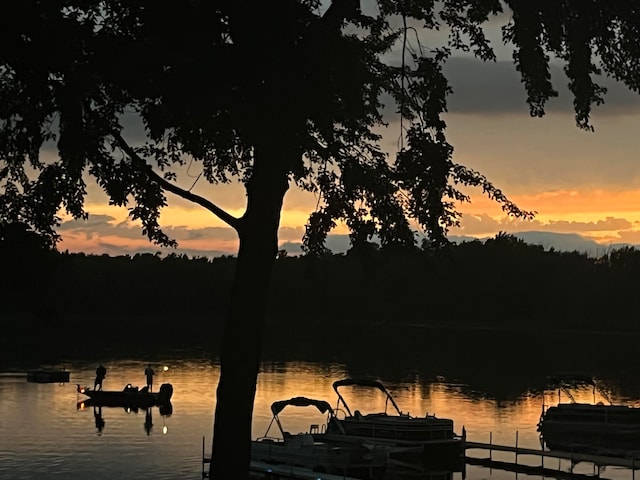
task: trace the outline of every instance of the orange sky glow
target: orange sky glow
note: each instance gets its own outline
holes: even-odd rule
[[[480,190],[463,190],[471,196],[472,203],[458,206],[463,215],[460,228],[451,228],[450,235],[481,238],[491,237],[500,232],[513,233],[531,231],[576,234],[604,245],[620,243],[640,244],[640,136],[636,133],[640,120],[640,96],[615,83],[605,83],[609,91],[604,106],[594,107],[591,118],[595,131],[589,132],[576,127],[570,96],[559,80],[560,97],[550,102],[545,117],[533,119],[528,113],[523,88],[510,58],[489,65],[463,58],[453,59],[447,73],[454,92],[450,98],[449,112],[445,114],[447,139],[454,148],[453,161],[481,173],[523,210],[538,212],[534,220],[524,221],[506,217],[499,205],[483,196]],[[90,214],[89,222],[72,222],[61,225],[59,250],[114,254],[145,250],[160,251],[143,236],[139,227],[127,222],[127,209],[108,206],[108,198],[94,185],[88,184],[86,209]],[[237,238],[233,231],[203,208],[168,193],[168,207],[162,212],[161,224],[179,243],[178,253],[203,251],[207,256],[237,253]],[[280,242],[300,243],[308,216],[318,205],[318,197],[292,186],[285,198],[279,235]],[[210,186],[202,179],[192,190],[236,216],[241,216],[245,205],[245,190],[238,184]],[[381,146],[392,161],[399,143],[400,119],[390,118],[388,126],[382,130]],[[199,172],[194,169],[178,179],[178,184],[184,188],[190,188]],[[340,224],[332,233],[345,235],[348,231]]]
[[[631,191],[579,190],[564,190],[525,195],[516,195],[510,198],[523,209],[534,210],[538,213],[532,222],[508,218],[496,203],[477,193],[472,196],[472,202],[458,206],[463,215],[461,227],[452,229],[451,234],[482,237],[493,236],[499,231],[545,230],[563,233],[577,232],[604,244],[611,242],[640,242],[640,189]],[[190,208],[168,206],[163,212],[160,223],[167,226],[182,226],[189,230],[216,227],[223,231],[194,238],[180,238],[177,253],[184,249],[220,251],[235,255],[238,245],[235,233],[210,213],[197,206]],[[59,250],[80,251],[87,253],[103,253],[105,244],[122,248],[123,252],[135,248],[147,248],[151,245],[142,234],[138,225],[127,221],[127,210],[97,203],[87,205],[91,215],[106,215],[113,217],[112,226],[125,224],[132,234],[125,237],[117,234],[93,234],[65,232],[62,241],[58,246]],[[304,232],[304,223],[316,205],[310,202],[305,210],[302,205],[282,211],[280,241],[299,242]],[[340,224],[332,233],[339,234],[348,234],[347,228]],[[238,216],[243,212],[239,209],[230,209],[231,213]]]

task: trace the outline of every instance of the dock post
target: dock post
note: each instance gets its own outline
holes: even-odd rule
[[[489,437],[490,435],[489,444],[489,452],[490,456],[489,459],[492,460],[492,432],[490,432]]]
[[[205,438],[203,435],[202,440],[202,478],[205,479],[205,478],[209,478],[209,473],[206,469],[206,465],[207,465],[211,462],[211,458],[206,456],[205,453]]]
[[[203,479],[206,478],[205,465],[205,438],[203,435],[202,440],[202,477]]]
[[[515,463],[517,466],[518,462],[518,441],[519,433],[520,432],[516,431],[515,444]]]

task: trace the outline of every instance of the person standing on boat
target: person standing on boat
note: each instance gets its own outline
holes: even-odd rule
[[[94,390],[102,390],[102,383],[104,379],[106,376],[107,371],[105,367],[101,364],[97,367],[96,372],[96,377],[94,383]]]
[[[153,375],[154,377],[155,373],[150,363],[148,365],[145,370],[146,380],[147,388],[148,386],[148,391],[152,392],[153,379]]]

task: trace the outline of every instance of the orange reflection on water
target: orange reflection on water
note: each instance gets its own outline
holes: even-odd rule
[[[543,397],[539,394],[507,401],[488,398],[469,389],[467,385],[448,382],[442,378],[433,380],[417,379],[402,381],[379,378],[392,395],[401,411],[421,418],[428,414],[453,420],[456,433],[462,433],[463,426],[470,440],[484,442],[491,438],[494,443],[513,445],[518,434],[521,447],[539,448],[539,436],[537,426],[543,406],[557,402],[557,392],[550,391]],[[252,438],[264,435],[273,416],[270,407],[275,402],[300,396],[327,401],[335,409],[338,397],[332,387],[333,382],[350,376],[348,369],[340,363],[323,364],[308,362],[293,361],[289,362],[264,362],[258,378],[254,405]],[[172,383],[174,391],[172,401],[174,413],[171,423],[173,436],[177,430],[197,431],[209,439],[212,431],[219,371],[219,365],[209,360],[173,360],[153,363],[157,373],[154,384],[154,391],[163,383]],[[133,361],[119,361],[106,365],[108,373],[103,386],[107,390],[121,389],[128,383],[141,386],[145,384],[144,368],[147,362]],[[307,432],[312,424],[324,425],[327,418],[313,407],[299,407],[289,406],[279,415],[284,428],[292,433]],[[364,413],[385,411],[385,397],[376,389],[349,387],[339,389],[353,413],[357,409]],[[573,397],[578,401],[589,403],[593,401],[592,389],[577,390]],[[88,384],[93,381],[95,366],[73,381]],[[163,427],[163,433],[167,432],[168,421]],[[195,423],[188,426],[187,418]]]

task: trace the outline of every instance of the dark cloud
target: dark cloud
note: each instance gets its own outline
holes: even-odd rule
[[[194,228],[190,228],[183,226],[178,226],[174,227],[169,227],[162,229],[171,237],[186,240],[213,239],[217,240],[232,241],[237,240],[238,236],[235,230],[229,227],[214,227]]]
[[[476,236],[477,235],[484,235],[488,232],[509,231],[524,229],[539,229],[543,228],[542,224],[537,220],[525,221],[508,217],[499,219],[495,219],[487,214],[482,214],[478,215],[464,215],[461,223],[461,227],[451,229],[452,234]]]
[[[488,232],[492,232],[503,231],[507,232],[524,231],[531,231],[531,230],[560,233],[579,232],[608,232],[629,230],[633,228],[633,223],[627,219],[610,217],[596,221],[587,222],[573,221],[556,221],[552,220],[544,224],[538,220],[526,221],[510,218],[495,219],[486,214],[478,215],[464,215],[461,227],[452,229],[452,233],[463,235],[484,235]]]
[[[99,239],[108,236],[129,239],[139,239],[144,238],[141,227],[127,222],[116,222],[115,218],[109,215],[91,214],[87,220],[70,220],[63,222],[57,230],[64,238],[65,234],[83,236],[88,239],[95,239],[98,250],[103,250],[109,254],[115,254],[119,251],[127,253],[133,252],[152,253],[160,251],[164,254],[175,250],[161,248],[150,244],[148,248],[128,248],[114,245]],[[235,230],[228,227],[214,227],[192,228],[185,226],[168,226],[163,229],[166,234],[177,240],[179,245],[178,252],[183,253],[192,252],[200,254],[205,254],[198,250],[184,248],[182,244],[189,241],[198,240],[222,241],[228,243],[234,243],[238,238]],[[304,232],[304,227],[281,227],[279,231],[279,238],[285,242],[292,241],[291,246],[299,249],[300,242],[295,240],[301,240]],[[331,248],[346,250],[344,243],[348,244],[348,236],[344,235],[332,240]],[[215,251],[216,253],[233,254],[238,253],[234,251]]]
[[[57,229],[61,234],[68,233],[85,235],[89,238],[108,235],[129,239],[138,239],[144,236],[141,227],[127,222],[114,223],[116,218],[108,215],[91,214],[87,220],[71,220],[61,223],[60,227]],[[178,240],[195,240],[203,238],[228,241],[237,239],[237,235],[234,229],[222,227],[189,228],[185,226],[170,226],[163,229],[167,235]]]
[[[475,114],[528,113],[529,109],[526,103],[526,93],[519,73],[511,61],[483,62],[473,58],[452,57],[444,67],[444,71],[454,91],[448,101],[449,112]],[[607,88],[604,106],[594,107],[594,112],[604,113],[640,112],[640,95],[631,91],[621,83],[606,77],[594,77],[595,82]],[[547,112],[556,111],[573,112],[573,98],[567,86],[568,80],[561,66],[557,64],[552,64],[551,71],[554,88],[558,91],[559,96],[548,101]]]
[[[70,220],[61,223],[57,230],[61,232],[66,231],[72,231],[77,233],[90,232],[96,233],[105,229],[112,229],[113,227],[112,223],[116,220],[114,217],[108,215],[92,214],[85,220]]]
[[[628,230],[633,227],[633,223],[625,219],[610,217],[606,217],[606,219],[593,222],[560,221],[550,221],[547,226],[546,229],[557,232],[573,232],[588,231],[592,232],[599,231],[605,231]]]
[[[562,251],[579,251],[594,255],[602,255],[613,248],[640,243],[640,233],[631,231],[633,224],[625,219],[609,217],[595,222],[577,222],[553,221],[543,224],[538,221],[527,222],[511,219],[496,220],[484,214],[464,216],[463,228],[453,230],[449,237],[451,241],[458,243],[475,239],[485,240],[494,236],[486,232],[502,231],[512,234],[528,243]],[[104,236],[112,236],[128,239],[139,239],[143,236],[140,228],[124,223],[114,223],[114,218],[107,215],[92,215],[88,221],[73,220],[63,223],[60,228],[60,234],[69,233],[83,235],[93,240],[95,246],[92,251],[112,256],[143,254],[157,254],[164,256],[174,253],[191,257],[200,257],[213,258],[225,255],[237,255],[237,250],[200,249],[185,247],[183,242],[195,239],[206,238],[214,242],[218,240],[227,242],[234,237],[235,233],[231,228],[215,227],[196,229],[189,229],[185,227],[169,227],[166,232],[178,240],[179,245],[176,249],[160,247],[152,244],[126,246],[105,241]],[[329,234],[325,246],[334,253],[345,253],[351,246],[349,236],[345,234]],[[588,237],[575,233],[562,233],[578,231],[586,232],[605,231],[616,231],[612,239],[623,243],[611,243],[604,245]],[[301,241],[286,240],[281,242],[279,248],[285,250],[291,255],[302,255]],[[300,229],[286,228],[288,234],[298,233]]]
[[[84,235],[88,238],[93,238],[97,236],[111,235],[128,239],[138,239],[143,235],[140,227],[126,222],[114,223],[116,219],[110,215],[90,214],[87,220],[71,220],[63,222],[56,230],[62,234],[69,233],[79,235]]]

